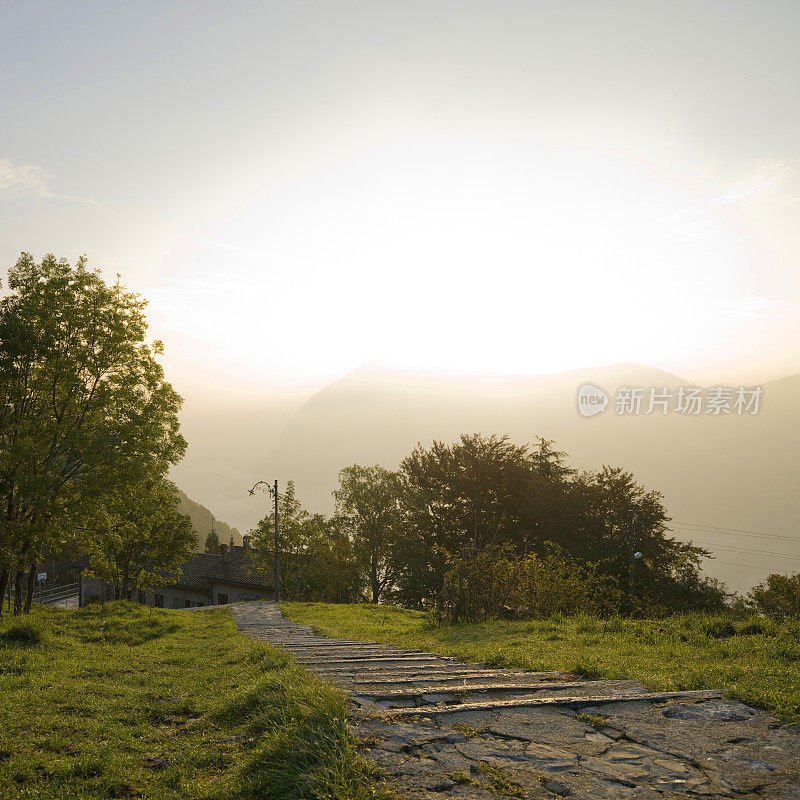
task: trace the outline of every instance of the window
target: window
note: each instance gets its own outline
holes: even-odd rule
[[[164,596],[161,594],[154,594],[154,606],[158,608],[164,608]]]
[[[218,604],[228,604],[228,594],[226,593],[218,593]]]
[[[179,597],[172,597],[170,607],[173,609],[178,609],[182,607],[181,602],[181,598]]]
[[[191,607],[192,603],[188,599],[184,599],[184,608],[188,608]]]

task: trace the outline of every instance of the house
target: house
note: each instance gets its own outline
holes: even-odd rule
[[[258,572],[246,539],[243,546],[220,545],[221,555],[198,554],[180,566],[167,584],[148,588],[140,594],[140,601],[147,605],[174,609],[224,604],[249,600],[269,600],[273,598],[274,592],[271,579],[268,584]],[[113,599],[113,588],[101,579],[82,577],[80,589],[80,602],[82,606],[92,598]]]

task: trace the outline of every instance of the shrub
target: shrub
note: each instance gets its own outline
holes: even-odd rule
[[[500,548],[489,548],[454,561],[445,576],[442,590],[437,599],[438,610],[450,621],[475,622],[503,617],[516,618],[558,618],[562,615],[606,615],[619,611],[625,600],[612,577],[602,574],[591,564],[581,564],[561,553],[541,556],[534,553],[522,559],[515,558],[512,548],[505,546]]]
[[[748,596],[753,606],[762,614],[780,619],[800,618],[800,573],[790,576],[775,574],[770,574],[765,581],[759,584],[752,589]]]

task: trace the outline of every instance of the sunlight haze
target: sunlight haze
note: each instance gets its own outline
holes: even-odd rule
[[[331,380],[369,361],[430,369],[482,373],[544,373],[634,360],[704,379],[760,381],[798,370],[800,323],[797,216],[800,181],[793,91],[798,59],[792,35],[795,4],[717,3],[686,6],[658,3],[433,3],[341,3],[15,4],[3,10],[3,126],[0,157],[3,256],[11,264],[22,242],[73,257],[83,252],[109,275],[117,273],[149,299],[153,334],[166,341],[168,367],[175,378],[257,390]]]
[[[183,491],[244,532],[264,515],[264,505],[243,494],[256,478],[296,480],[298,496],[311,510],[330,513],[338,471],[355,460],[395,468],[416,444],[476,431],[507,433],[519,442],[552,437],[580,469],[620,464],[664,496],[673,519],[711,527],[714,544],[737,543],[735,527],[765,534],[761,555],[721,558],[708,569],[738,589],[799,560],[782,560],[768,536],[796,536],[796,432],[800,362],[800,120],[797,99],[799,5],[793,2],[425,2],[140,2],[18,2],[0,9],[0,254],[10,267],[22,250],[76,259],[79,254],[147,299],[151,336],[165,342],[165,374],[185,400],[180,416],[189,453],[170,473]],[[764,386],[764,414],[722,428],[717,418],[615,419],[613,392],[636,383],[643,386]],[[583,419],[574,406],[578,382],[594,382],[613,397],[604,419]]]

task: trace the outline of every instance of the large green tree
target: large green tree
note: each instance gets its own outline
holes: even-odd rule
[[[186,444],[179,432],[178,414],[181,399],[166,379],[157,358],[163,352],[160,342],[146,342],[145,301],[116,283],[109,286],[82,258],[73,266],[48,254],[39,264],[28,254],[23,254],[8,274],[8,294],[0,302],[0,550],[0,582],[4,588],[13,572],[17,589],[16,611],[20,611],[24,571],[28,572],[26,606],[30,605],[35,569],[43,550],[58,551],[69,534],[58,519],[74,519],[119,484],[159,476],[182,457]]]
[[[336,509],[337,518],[348,534],[353,544],[355,555],[365,571],[373,603],[378,603],[387,589],[393,586],[396,576],[396,559],[392,556],[400,531],[401,518],[399,477],[397,473],[377,465],[366,467],[355,464],[340,471],[338,488],[333,493]]]
[[[671,537],[668,526],[669,520],[661,493],[647,489],[635,480],[633,474],[620,468],[604,466],[600,471],[580,473],[568,486],[569,502],[565,509],[570,528],[560,542],[574,557],[596,564],[603,573],[613,576],[621,588],[629,588],[632,552],[642,552],[642,557],[636,564],[636,592],[639,605],[654,612],[695,609],[722,610],[726,594],[719,583],[703,576],[700,567],[703,558],[710,555],[709,551]]]
[[[552,449],[550,441],[543,440],[536,446],[514,444],[505,436],[462,435],[456,443],[434,441],[428,449],[420,445],[401,463],[403,533],[395,548],[398,598],[407,605],[420,606],[437,594],[454,559],[468,550],[474,553],[510,543],[521,554],[558,535],[560,529],[554,521],[562,508],[562,477],[565,471],[562,454]]]
[[[179,495],[175,485],[161,477],[117,486],[115,492],[107,497],[89,522],[89,536],[85,537],[85,548],[90,560],[90,573],[104,580],[113,586],[115,599],[135,599],[138,592],[149,586],[162,584],[174,577],[171,573],[191,556],[196,544],[196,539],[190,518],[178,511]]]
[[[507,436],[462,435],[456,443],[435,442],[427,449],[420,445],[401,463],[402,534],[394,544],[395,595],[401,603],[416,607],[429,605],[440,595],[447,574],[463,561],[505,548],[521,560],[534,553],[543,556],[560,552],[614,581],[619,593],[629,593],[631,543],[644,557],[637,563],[639,604],[659,611],[690,607],[721,608],[725,596],[720,585],[701,576],[700,564],[707,551],[670,537],[662,495],[639,484],[631,473],[607,466],[596,472],[577,472],[566,465],[566,454],[556,449],[552,441],[540,438],[531,445],[512,443]]]

